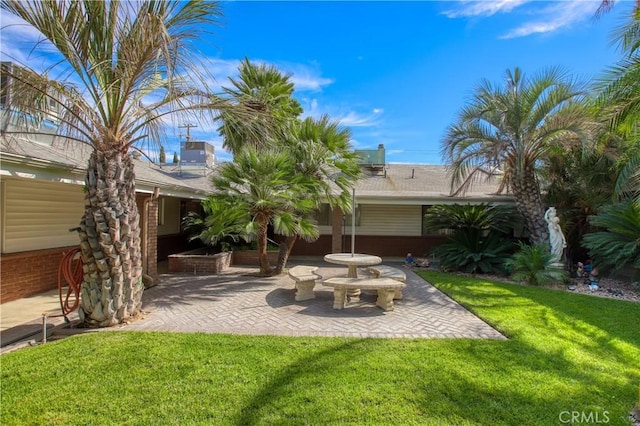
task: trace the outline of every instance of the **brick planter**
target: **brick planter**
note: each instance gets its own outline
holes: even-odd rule
[[[233,265],[240,265],[259,266],[260,265],[258,256],[258,252],[254,250],[249,250],[245,251],[233,251]],[[273,267],[277,262],[279,252],[275,251],[268,251],[267,254],[270,263]]]
[[[207,255],[202,248],[195,250],[174,254],[168,256],[169,266],[169,272],[183,272],[196,274],[216,274],[220,273],[229,267],[231,263],[233,252],[222,252],[211,255]]]

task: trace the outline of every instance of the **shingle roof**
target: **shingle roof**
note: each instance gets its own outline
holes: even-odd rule
[[[50,146],[24,139],[11,141],[7,138],[0,137],[0,150],[2,154],[3,170],[8,162],[18,163],[24,166],[35,165],[64,170],[77,175],[77,178],[83,179],[88,158],[92,148],[85,144],[59,141]],[[201,198],[211,191],[210,181],[213,170],[202,167],[182,167],[173,164],[160,166],[150,162],[139,159],[135,161],[136,184],[139,189],[146,190],[152,190],[155,185],[161,189],[161,194],[193,198]]]
[[[472,201],[512,202],[512,197],[503,195],[495,195],[499,185],[499,177],[495,176],[489,181],[476,184],[463,196],[449,197],[450,175],[445,165],[434,165],[386,164],[383,168],[372,171],[365,169],[364,177],[356,183],[356,192],[358,199],[362,202],[417,204],[436,201],[446,203]],[[217,167],[209,168],[194,166],[183,166],[172,164],[158,165],[141,159],[135,160],[136,182],[139,190],[146,191],[153,190],[154,185],[159,187],[163,195],[193,198],[202,198],[212,191],[211,177]],[[87,145],[77,143],[65,144],[57,141],[51,146],[25,140],[10,142],[3,136],[0,140],[0,149],[3,163],[14,161],[20,165],[37,164],[42,167],[66,170],[76,175],[76,179],[83,180],[87,161],[92,148]]]
[[[423,199],[428,199],[455,202],[469,200],[503,201],[510,202],[512,197],[496,194],[499,186],[499,176],[494,176],[487,182],[479,182],[471,187],[463,196],[450,197],[450,175],[447,166],[435,165],[386,164],[384,168],[373,172],[365,169],[365,177],[356,184],[356,193],[359,198],[385,198],[395,202]]]

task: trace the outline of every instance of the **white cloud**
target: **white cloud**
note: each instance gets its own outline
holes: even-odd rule
[[[334,79],[323,77],[321,75],[321,71],[315,66],[298,63],[280,61],[272,64],[284,73],[291,75],[291,81],[294,83],[296,92],[314,92],[321,91],[323,87],[327,86],[333,83]]]
[[[384,111],[382,108],[374,108],[367,112],[362,112],[355,110],[353,106],[332,106],[320,105],[318,98],[301,98],[300,101],[304,110],[303,117],[308,117],[319,118],[323,115],[328,115],[332,121],[338,121],[342,126],[349,127],[372,127],[380,125],[380,117]]]
[[[27,64],[36,71],[42,71],[51,65],[51,58],[41,52],[54,51],[50,43],[44,39],[41,33],[28,24],[20,18],[4,10],[1,17],[2,29],[0,32],[1,60],[15,62],[21,64]],[[38,49],[32,51],[33,46],[39,42]]]
[[[258,59],[249,59],[253,63],[273,65],[285,75],[290,75],[290,81],[294,83],[296,92],[316,92],[333,83],[333,79],[321,76],[321,72],[316,67],[305,64],[289,62],[271,62]],[[234,78],[238,78],[238,67],[241,63],[241,59],[231,59],[209,58],[204,61],[210,74],[216,77],[215,81],[212,79],[207,82],[209,87],[220,91],[222,86],[230,87],[229,77]]]
[[[368,127],[373,126],[379,124],[379,118],[380,112],[375,112],[380,110],[375,110],[371,113],[361,114],[352,110],[343,115],[337,115],[335,119],[340,122],[343,126],[352,127]]]
[[[463,0],[457,9],[445,11],[444,14],[451,18],[478,16],[491,16],[497,13],[508,13],[519,6],[530,1],[531,0]]]
[[[509,30],[499,38],[508,39],[552,32],[568,27],[592,17],[599,5],[598,1],[575,0],[553,1],[553,2],[525,0],[467,1],[460,1],[458,8],[443,12],[450,18],[472,17],[481,16],[488,17],[500,13],[515,13],[517,8],[524,5],[528,6],[525,16],[529,18],[515,28]]]
[[[551,32],[565,27],[569,27],[588,18],[593,17],[598,6],[597,2],[593,2],[580,0],[571,0],[569,1],[555,2],[539,11],[540,19],[533,21],[527,22],[516,28],[511,30],[500,38],[506,39],[522,37],[534,34],[539,34]]]

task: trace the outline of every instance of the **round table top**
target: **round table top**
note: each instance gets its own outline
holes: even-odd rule
[[[377,256],[364,254],[360,254],[356,253],[352,255],[351,253],[332,253],[324,256],[324,260],[329,263],[348,265],[364,266],[375,265],[382,263],[382,259]]]

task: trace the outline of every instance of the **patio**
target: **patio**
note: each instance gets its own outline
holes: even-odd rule
[[[161,274],[158,285],[145,291],[143,298],[144,317],[138,321],[104,330],[134,330],[298,336],[325,336],[395,338],[478,338],[505,339],[501,334],[418,276],[411,269],[402,267],[400,261],[384,263],[404,269],[407,276],[403,299],[396,302],[394,311],[386,312],[375,306],[376,292],[363,292],[359,302],[348,304],[344,310],[333,310],[333,290],[318,283],[314,289],[315,299],[296,302],[294,282],[286,273],[276,277],[261,277],[257,275],[258,268],[241,266],[231,267],[221,275]],[[60,335],[72,334],[73,330],[66,329],[62,318],[53,316],[59,314],[59,302],[56,290],[36,298],[28,298],[2,305],[2,344],[29,339],[41,340],[42,336],[42,312],[48,312],[48,330]],[[325,279],[345,275],[345,266],[328,264],[320,259],[293,259],[289,261],[288,268],[298,265],[318,266],[317,272]],[[70,319],[78,318],[75,312]],[[366,273],[362,267],[360,273]]]
[[[119,328],[135,330],[246,334],[265,335],[367,337],[390,338],[482,338],[505,339],[501,334],[408,269],[404,299],[397,302],[395,310],[387,313],[375,306],[376,294],[364,292],[359,302],[347,305],[343,310],[333,310],[333,293],[331,288],[315,285],[315,299],[295,302],[294,281],[285,274],[275,277],[258,277],[256,267],[232,267],[223,274],[214,276],[163,275],[159,285],[146,291],[143,304],[146,314],[144,319]],[[321,260],[294,260],[289,261],[288,267],[304,264],[318,266],[317,272],[324,279],[344,275],[344,266],[331,265]]]

